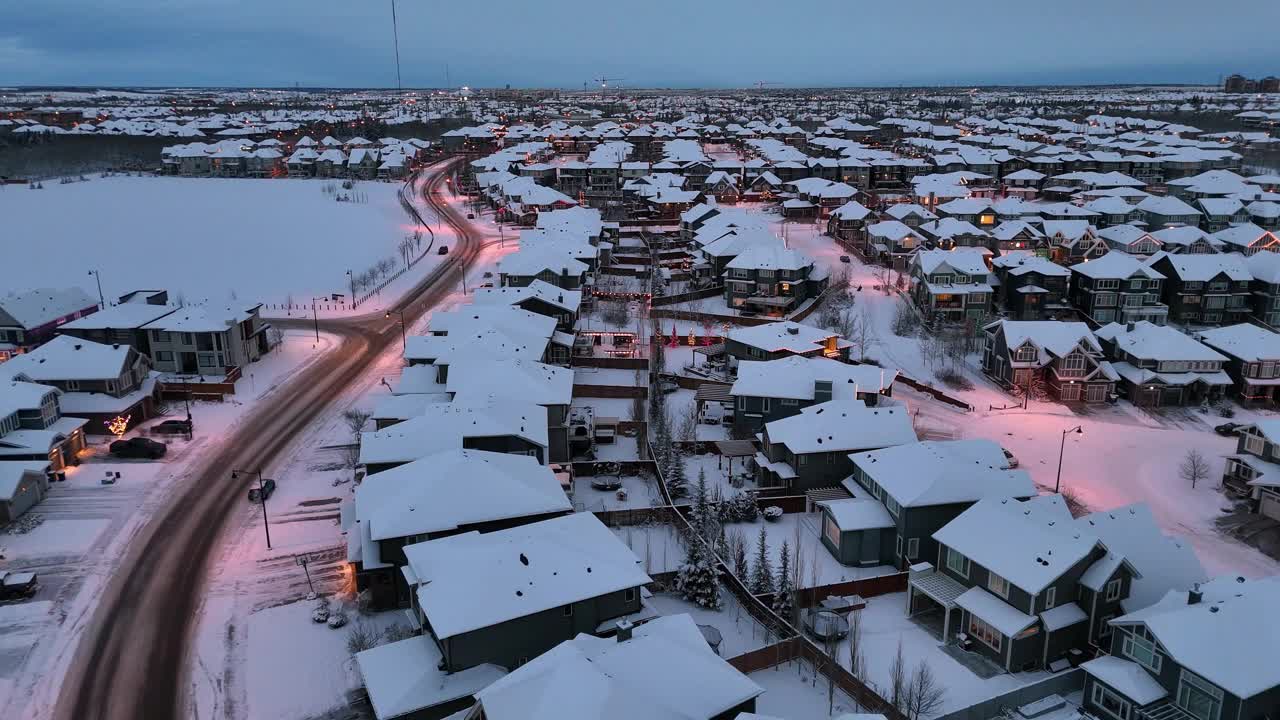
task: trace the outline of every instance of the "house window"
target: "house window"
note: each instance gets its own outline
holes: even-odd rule
[[[573,604],[568,604],[570,605],[565,605],[562,609],[562,616],[569,617],[573,615]]]
[[[1100,682],[1093,682],[1092,699],[1094,706],[1110,715],[1117,720],[1129,720],[1131,705],[1119,695],[1104,686]]]
[[[1078,375],[1084,370],[1086,364],[1084,355],[1078,353],[1072,353],[1062,358],[1060,368],[1065,374]]]
[[[1119,286],[1119,280],[1115,279],[1102,279],[1095,282],[1095,289],[1102,290],[1117,289]]]
[[[1200,720],[1218,720],[1221,712],[1223,699],[1223,691],[1211,683],[1184,668],[1181,673],[1177,696],[1177,705]]]
[[[761,398],[761,408],[762,412],[768,413],[771,408],[771,398]]]
[[[909,559],[914,559],[918,558],[919,552],[919,538],[909,538],[906,543],[906,557]]]
[[[154,339],[158,342],[170,342],[170,333],[166,331],[160,331],[158,330],[153,332]]]
[[[827,540],[836,548],[840,547],[841,534],[840,530],[834,521],[829,515],[824,515],[824,534]]]
[[[636,590],[633,588],[628,588],[623,591],[623,598],[624,602],[633,602],[635,599],[635,594]]]
[[[965,578],[969,577],[970,564],[968,558],[962,554],[951,548],[947,548],[946,567],[953,572]]]
[[[901,510],[901,506],[899,504],[894,498],[887,494],[885,494],[883,501],[889,513],[896,518],[899,514]]]
[[[1159,674],[1162,663],[1162,658],[1156,650],[1154,641],[1129,632],[1125,637],[1122,646],[1122,651],[1125,656],[1154,673]]]
[[[987,587],[993,593],[1003,598],[1007,599],[1009,595],[1009,584],[1006,579],[994,572],[989,572]]]
[[[1095,305],[1101,307],[1111,307],[1115,306],[1117,297],[1116,293],[1106,292],[1098,293],[1095,297]]]
[[[66,383],[66,390],[70,392],[79,391],[79,380],[68,380]]]
[[[214,367],[215,358],[213,353],[198,353],[198,362],[201,367]]]
[[[1102,617],[1100,621],[1099,638],[1105,638],[1110,637],[1112,633],[1112,629],[1110,622],[1115,616],[1113,613]]]
[[[1120,598],[1122,583],[1119,577],[1108,582],[1105,587],[1105,600],[1112,603]]]
[[[791,398],[781,398],[781,406],[794,406],[798,404],[798,400]]]
[[[1050,587],[1045,590],[1044,595],[1044,609],[1047,610],[1056,606],[1056,587]]]
[[[1037,358],[1037,352],[1035,347],[1031,345],[1024,345],[1017,349],[1015,360],[1019,362],[1034,362]]]
[[[1245,435],[1245,444],[1244,448],[1247,453],[1260,456],[1264,453],[1265,443],[1263,438],[1257,435],[1251,434]]]
[[[174,356],[172,351],[157,351],[156,356],[157,360],[163,362],[169,362],[173,361]]]
[[[993,627],[970,612],[969,617],[969,622],[968,633],[981,641],[997,652],[1001,652],[1003,637],[1001,633]]]

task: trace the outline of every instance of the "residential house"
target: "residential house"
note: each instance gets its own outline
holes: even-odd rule
[[[85,419],[63,416],[59,401],[61,393],[57,388],[31,382],[29,378],[19,373],[12,376],[0,373],[0,461],[40,461],[48,464],[51,471],[62,471],[66,466],[79,464],[79,453],[86,448],[84,433]]]
[[[1042,257],[1024,251],[1005,254],[992,260],[992,266],[997,282],[996,294],[1000,303],[1014,320],[1036,320],[1045,319],[1071,310],[1066,303],[1071,273],[1069,269]]]
[[[851,200],[833,211],[827,219],[827,234],[846,244],[856,247],[865,254],[867,250],[866,243],[866,228],[873,215],[871,211],[859,203]]]
[[[1114,252],[1118,251],[1142,258],[1149,257],[1160,250],[1159,241],[1152,235],[1141,228],[1131,225],[1115,225],[1098,231],[1097,236],[1105,242],[1110,250]]]
[[[261,304],[248,306],[222,307],[189,305],[151,321],[141,328],[148,332],[153,366],[159,372],[187,375],[222,376],[258,360],[271,349],[268,331],[271,326],[260,317]]]
[[[799,251],[787,248],[780,242],[751,244],[726,265],[724,288],[725,300],[729,307],[747,309],[771,315],[785,315],[807,300],[818,296],[825,290],[829,279],[826,269],[815,265],[813,259]]]
[[[1246,264],[1252,278],[1251,286],[1253,318],[1273,328],[1280,327],[1280,253],[1272,252],[1263,252],[1247,257]]]
[[[906,268],[909,257],[927,240],[924,236],[904,223],[896,220],[876,222],[866,227],[867,255],[875,261],[891,265],[901,271]]]
[[[592,513],[573,513],[563,516],[493,532],[470,532],[403,546],[407,563],[402,572],[412,588],[412,612],[419,625],[433,637],[441,655],[440,668],[451,673],[490,663],[511,671],[581,633],[595,633],[620,618],[641,611],[641,589],[652,581],[633,552]]]
[[[660,617],[633,628],[624,623],[613,638],[601,638],[585,633],[565,642],[476,693],[476,706],[457,720],[565,720],[567,713],[580,718],[644,718],[648,720],[732,720],[750,717],[762,689],[712,650],[700,629],[688,614]]]
[[[472,294],[472,302],[477,306],[492,305],[509,305],[534,313],[554,318],[556,322],[556,328],[562,332],[572,333],[576,326],[583,292],[572,290],[564,290],[541,280],[535,279],[526,286],[513,285],[478,289]]]
[[[1280,697],[1280,675],[1276,671],[1280,641],[1275,624],[1257,621],[1280,601],[1280,578],[1248,579],[1231,575],[1184,590],[1170,591],[1158,603],[1111,619],[1110,653],[1084,663],[1083,709],[1107,720],[1174,718],[1181,720],[1262,720],[1273,715]]]
[[[566,251],[555,248],[530,247],[522,249],[503,258],[498,264],[499,284],[503,286],[527,286],[537,279],[565,290],[579,290],[585,283],[589,265],[569,255]]]
[[[1101,616],[1118,613],[1134,579],[1142,575],[1122,556],[1112,551],[1094,534],[1084,531],[1073,520],[1064,500],[1060,495],[1046,495],[1023,501],[1011,498],[989,498],[980,500],[932,535],[938,546],[930,561],[914,567],[909,581],[908,613],[940,607],[944,615],[943,643],[951,643],[950,628],[958,630],[957,640],[1010,672],[1067,667],[1072,653],[1085,651],[1091,643],[1089,628],[1098,626]],[[952,625],[952,615],[958,615],[958,624]]]
[[[1035,395],[1043,392],[1058,401],[1096,403],[1107,401],[1114,393],[1117,376],[1104,357],[1102,348],[1088,326],[1082,322],[1000,320],[984,327],[987,340],[983,356],[983,372],[1002,386],[1021,393],[1031,392]]]
[[[13,358],[3,368],[4,373],[20,373],[34,382],[55,387],[62,391],[59,401],[62,410],[88,420],[85,431],[90,434],[109,435],[108,423],[118,417],[127,418],[130,427],[155,416],[158,399],[158,390],[149,359],[127,345],[105,345],[63,334],[28,353]]]
[[[368,591],[372,608],[409,607],[409,587],[400,570],[406,563],[403,546],[471,531],[490,532],[546,519],[572,512],[572,505],[550,467],[539,463],[535,457],[454,447],[369,476],[356,487],[348,516],[351,520],[344,529],[348,537],[348,561],[354,565],[357,592]]]
[[[736,434],[746,435],[758,432],[767,422],[797,414],[802,408],[835,400],[861,400],[869,406],[878,406],[881,395],[889,397],[898,371],[870,365],[853,365],[826,358],[792,356],[770,361],[738,361],[737,378],[729,390],[735,404],[734,421]]]
[[[359,462],[370,476],[409,463],[437,452],[459,448],[531,456],[542,464],[548,463],[547,414],[538,404],[522,400],[507,400],[476,404],[449,402],[431,402],[424,405],[421,414],[378,430],[361,434]]]
[[[1150,196],[1142,199],[1136,207],[1144,213],[1147,227],[1156,229],[1178,225],[1200,225],[1202,215],[1200,211],[1175,197],[1169,196]]]
[[[1109,252],[1109,248],[1105,241],[1097,237],[1095,228],[1086,220],[1046,220],[1040,223],[1050,249],[1050,258],[1062,265],[1070,265],[1088,260],[1096,260]]]
[[[725,342],[725,350],[732,364],[745,360],[774,360],[792,356],[823,357],[848,361],[851,343],[833,332],[813,326],[789,321],[782,321],[752,326],[738,327],[729,330]]]
[[[957,248],[953,250],[920,250],[911,260],[911,298],[927,320],[945,323],[975,322],[991,314],[993,294],[986,257],[988,253],[984,248]]]
[[[1197,404],[1216,401],[1224,395],[1232,380],[1223,369],[1228,358],[1175,329],[1144,322],[1126,324],[1110,323],[1095,332],[1120,379],[1118,385],[1120,392],[1136,405],[1144,407]]]
[[[1071,278],[1069,297],[1072,305],[1099,325],[1114,322],[1147,321],[1160,326],[1167,322],[1169,307],[1160,301],[1164,275],[1136,258],[1125,253],[1114,252],[1070,266]]]
[[[49,486],[48,474],[49,464],[46,460],[0,460],[0,525],[6,525],[13,522],[41,501],[47,494]]]
[[[1242,402],[1268,404],[1280,399],[1273,390],[1280,384],[1280,334],[1251,323],[1242,323],[1198,332],[1197,337],[1203,344],[1227,357],[1224,369],[1234,382],[1232,391]]]
[[[1171,318],[1180,322],[1216,325],[1241,322],[1251,314],[1253,308],[1252,279],[1245,257],[1237,253],[1221,253],[1210,255],[1176,255],[1160,254],[1149,261],[1150,266],[1165,277],[1162,287],[1162,300],[1168,305]]]
[[[1195,201],[1195,205],[1202,214],[1201,223],[1204,229],[1211,233],[1226,229],[1232,226],[1249,223],[1250,217],[1241,200],[1234,198],[1203,198]]]
[[[851,473],[850,453],[912,443],[917,440],[910,416],[905,407],[888,405],[869,407],[861,400],[836,400],[804,407],[798,414],[765,423],[761,438],[761,451],[755,456],[758,488],[784,489],[791,495],[836,485]]]
[[[918,227],[919,232],[927,239],[926,247],[948,250],[966,247],[987,248],[991,242],[992,238],[991,234],[975,226],[971,223],[951,217],[947,217],[929,222],[923,224]]]
[[[42,288],[0,297],[0,363],[13,355],[28,351],[51,339],[61,325],[94,312],[100,305],[78,287],[57,289]]]
[[[1254,511],[1272,519],[1280,520],[1280,421],[1273,419],[1264,419],[1237,429],[1237,446],[1235,452],[1227,457],[1221,482],[1223,489],[1233,496],[1250,500]]]
[[[1161,250],[1170,254],[1213,254],[1221,251],[1223,244],[1214,237],[1199,227],[1186,225],[1170,227],[1151,233],[1152,237],[1158,242]]]
[[[1280,240],[1274,232],[1263,229],[1255,224],[1247,222],[1222,229],[1213,233],[1211,238],[1227,252],[1239,252],[1246,256],[1251,256],[1262,251],[1280,252]]]
[[[59,333],[105,344],[123,344],[131,346],[141,354],[151,357],[150,336],[144,326],[180,309],[178,305],[169,304],[167,291],[159,290],[133,291],[120,297],[117,303],[67,323],[59,327]]]
[[[1025,470],[1009,470],[1002,448],[987,439],[912,443],[848,455],[854,470],[841,484],[852,495],[851,502],[836,500],[822,503],[822,543],[844,565],[891,565],[900,569],[937,554],[932,535],[977,501],[989,497],[1033,497],[1037,491]]]

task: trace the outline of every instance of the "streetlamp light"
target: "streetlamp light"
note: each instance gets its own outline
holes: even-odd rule
[[[407,349],[407,344],[405,326],[404,313],[400,310],[388,310],[385,314],[385,318],[390,319],[393,312],[399,316],[400,333],[402,337],[402,349]]]
[[[105,302],[100,279],[100,272],[97,270],[89,270],[88,274],[95,277],[100,299],[100,308],[105,310]]]
[[[1055,483],[1055,494],[1059,493],[1063,458],[1065,447],[1065,439],[1067,435],[1073,433],[1078,434],[1082,434],[1083,430],[1082,426],[1074,426],[1076,427],[1063,430],[1061,434],[1062,435],[1060,447],[1060,453],[1057,471],[1057,477]]]
[[[265,491],[262,472],[260,469],[251,471],[245,470],[232,470],[231,475],[233,480],[238,479],[242,475],[257,475],[259,494],[259,500],[262,506],[263,513],[264,531],[268,549],[271,549],[266,503],[267,499],[267,495]]]
[[[346,273],[349,279],[352,304],[351,306],[353,310],[356,308],[357,302],[356,294],[354,284],[354,276],[351,270],[347,270]]]

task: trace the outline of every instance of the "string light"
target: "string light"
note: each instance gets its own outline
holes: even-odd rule
[[[129,423],[131,419],[131,416],[117,416],[111,420],[104,422],[109,431],[118,438],[122,437],[127,431]]]

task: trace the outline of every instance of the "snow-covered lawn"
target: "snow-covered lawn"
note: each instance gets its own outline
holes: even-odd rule
[[[689,614],[696,624],[715,627],[721,634],[720,656],[727,659],[770,644],[776,641],[763,626],[758,623],[741,606],[734,595],[722,589],[722,606],[720,610],[709,610],[688,601],[673,593],[660,593],[646,599],[647,603],[662,615]]]
[[[0,193],[0,212],[9,241],[0,244],[0,287],[15,290],[76,284],[96,298],[98,290],[89,270],[99,270],[107,300],[138,288],[169,288],[172,300],[181,296],[192,303],[229,301],[308,304],[312,297],[337,293],[350,295],[347,271],[362,272],[383,258],[398,257],[398,243],[415,229],[396,198],[400,183],[359,182],[352,191],[368,202],[337,202],[322,190],[336,180],[274,180],[119,176],[61,185],[49,182],[43,190]],[[433,253],[423,263],[437,262]]]
[[[237,393],[225,402],[198,402],[191,405],[195,431],[194,440],[168,438],[169,451],[162,462],[114,461],[104,454],[97,439],[80,467],[69,470],[66,482],[54,483],[48,496],[29,512],[44,521],[24,535],[0,535],[8,569],[29,569],[37,573],[42,587],[34,601],[0,607],[0,706],[21,708],[21,717],[46,718],[56,701],[62,678],[103,587],[124,557],[131,539],[202,466],[203,459],[216,450],[229,428],[262,402],[267,402],[283,380],[333,346],[337,340],[324,334],[318,344],[311,334],[288,332],[282,346],[249,367],[237,385]],[[106,472],[120,472],[120,480],[111,486],[99,483]],[[170,411],[181,415],[183,408],[179,402]]]
[[[577,510],[589,512],[654,507],[663,505],[656,481],[652,476],[622,475],[622,490],[626,490],[626,500],[618,500],[618,490],[601,490],[591,486],[592,477],[575,477],[573,501]]]
[[[833,702],[829,702],[829,687],[825,677],[818,675],[816,679],[813,666],[804,661],[793,661],[750,673],[748,677],[766,691],[756,699],[756,713],[791,720],[816,720],[820,718],[838,717],[845,713],[857,713],[861,711],[857,703],[837,688],[834,693]]]

